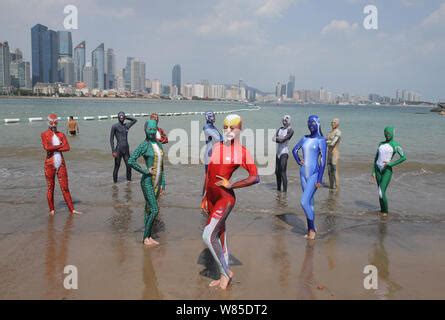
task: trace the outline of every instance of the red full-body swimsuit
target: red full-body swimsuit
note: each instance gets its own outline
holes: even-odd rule
[[[235,194],[232,188],[228,189],[215,184],[222,180],[216,176],[219,176],[229,180],[233,174],[240,166],[247,170],[250,178],[257,179],[251,182],[247,179],[237,183],[240,188],[259,182],[257,168],[248,150],[238,142],[226,146],[222,141],[214,146],[208,167],[206,179],[205,194],[203,201],[203,205],[209,214],[206,226],[203,233],[203,240],[207,245],[215,259],[222,274],[229,278],[229,256],[225,223],[236,201]]]
[[[68,176],[66,166],[62,152],[67,152],[71,149],[69,143],[64,133],[57,131],[53,132],[51,128],[41,133],[41,137],[42,145],[47,154],[44,164],[45,175],[47,183],[47,198],[50,211],[54,211],[54,199],[55,175],[57,174],[58,181],[65,201],[71,213],[74,211],[74,208],[68,185]]]

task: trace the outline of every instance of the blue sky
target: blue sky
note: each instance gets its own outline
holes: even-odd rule
[[[79,30],[73,30],[74,45],[86,39],[89,61],[91,51],[102,42],[115,50],[118,68],[124,66],[126,56],[136,56],[147,63],[147,78],[157,78],[170,83],[171,67],[178,62],[182,65],[183,82],[192,82],[206,79],[216,83],[234,83],[241,79],[253,86],[266,91],[272,91],[277,81],[286,82],[290,73],[296,74],[296,88],[316,89],[322,86],[335,93],[347,92],[365,95],[372,92],[393,96],[398,87],[419,92],[424,99],[445,100],[445,87],[443,78],[445,74],[445,0],[232,0],[132,1],[72,0],[68,1],[44,0],[30,0],[25,3],[12,0],[0,0],[0,41],[9,41],[11,47],[22,49],[26,58],[30,61],[30,28],[38,22],[56,30],[63,30],[64,5],[75,4],[79,11]],[[363,8],[372,3],[379,9],[379,29],[371,31],[363,29]]]

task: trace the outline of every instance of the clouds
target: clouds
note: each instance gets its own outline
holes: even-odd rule
[[[351,33],[357,30],[358,28],[358,23],[349,23],[348,21],[344,20],[336,20],[334,19],[327,25],[322,29],[321,34],[324,35],[331,33],[339,32],[346,33]]]
[[[267,91],[272,89],[277,81],[285,81],[290,73],[295,73],[298,87],[311,88],[326,87],[335,92],[349,91],[364,94],[370,91],[391,95],[394,89],[403,86],[433,98],[442,94],[443,90],[435,79],[439,73],[445,73],[442,57],[445,53],[444,42],[445,0],[401,0],[390,2],[379,0],[338,0],[334,1],[312,0],[236,0],[138,1],[124,2],[117,0],[70,0],[79,10],[79,30],[73,31],[73,43],[78,43],[85,39],[87,43],[87,60],[91,57],[90,52],[100,43],[104,41],[106,48],[114,48],[118,67],[124,67],[126,56],[135,56],[147,62],[147,75],[151,78],[159,78],[168,83],[170,79],[172,66],[179,62],[182,66],[184,82],[205,79],[222,83],[236,82],[241,78],[251,85]],[[37,23],[41,23],[55,30],[63,29],[63,3],[55,0],[30,0],[24,10],[20,1],[2,0],[0,15],[0,41],[8,40],[12,48],[19,47],[24,51],[26,59],[30,60],[30,28]],[[379,8],[379,30],[367,31],[362,26],[364,5],[374,3]]]
[[[423,26],[430,26],[445,25],[445,2],[443,3],[442,3],[440,7],[428,16],[422,23]]]
[[[297,3],[299,1],[295,0],[266,0],[255,12],[255,14],[261,17],[272,17],[274,18],[282,16],[283,12],[289,8],[291,6]]]

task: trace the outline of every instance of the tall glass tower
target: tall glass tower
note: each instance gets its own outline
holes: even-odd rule
[[[106,89],[114,89],[115,87],[115,57],[114,52],[112,48],[108,48],[106,54],[106,82]]]
[[[67,56],[72,57],[73,52],[72,45],[72,39],[71,32],[67,31],[58,31],[59,45],[59,56]]]
[[[177,64],[173,67],[172,72],[172,87],[176,87],[179,96],[181,93],[181,66],[178,64]]]
[[[48,29],[47,27],[37,23],[31,30],[32,63],[32,83],[33,87],[37,82],[50,83],[55,83],[58,79],[58,64],[59,44],[57,32]]]
[[[93,87],[98,89],[100,90],[104,90],[105,86],[105,56],[104,45],[102,42],[92,53],[92,57],[93,79]]]
[[[84,81],[83,70],[85,66],[86,58],[86,48],[85,41],[83,41],[77,45],[74,50],[74,64],[75,82],[82,82]]]

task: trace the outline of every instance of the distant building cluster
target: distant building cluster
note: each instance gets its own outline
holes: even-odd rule
[[[89,96],[112,97],[132,97],[137,96],[150,98],[223,100],[246,101],[308,103],[341,104],[403,104],[413,102],[420,102],[420,94],[405,89],[396,91],[396,97],[393,98],[372,93],[367,96],[355,96],[348,93],[335,94],[322,87],[318,90],[306,89],[297,89],[295,75],[291,74],[287,81],[276,83],[275,92],[265,93],[249,86],[241,80],[234,84],[215,84],[203,79],[198,83],[182,83],[181,65],[177,64],[172,67],[171,83],[164,84],[158,79],[148,79],[145,62],[135,57],[127,57],[125,67],[116,69],[116,58],[114,50],[100,43],[88,56],[86,42],[82,41],[73,48],[72,34],[68,31],[54,31],[41,24],[36,24],[31,30],[32,65],[23,59],[23,55],[19,48],[11,51],[7,42],[0,43],[0,94],[10,94],[16,92],[50,96]]]

